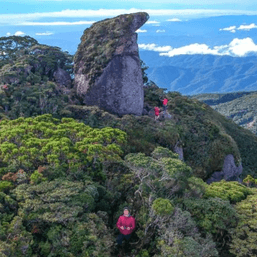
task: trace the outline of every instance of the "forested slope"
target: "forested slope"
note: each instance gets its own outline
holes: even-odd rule
[[[255,205],[257,198],[254,179],[246,175],[256,177],[257,165],[256,161],[257,141],[256,136],[215,111],[205,103],[184,96],[177,92],[169,92],[165,94],[164,90],[153,84],[145,84],[145,109],[150,110],[155,106],[161,106],[160,96],[168,97],[168,112],[172,115],[172,119],[156,121],[149,115],[138,116],[130,115],[118,117],[96,107],[82,106],[74,93],[65,98],[62,91],[53,95],[60,86],[50,77],[35,83],[31,81],[31,88],[15,73],[18,81],[0,81],[2,86],[7,85],[9,92],[4,87],[0,93],[0,105],[4,107],[1,112],[0,131],[0,221],[0,252],[2,256],[114,256],[115,237],[119,234],[115,224],[122,213],[123,207],[129,205],[136,220],[136,228],[131,237],[130,255],[143,256],[252,256],[257,254],[252,241],[256,240],[256,234],[252,224],[256,215]],[[233,154],[237,165],[242,161],[244,183],[220,181],[209,185],[204,182],[212,173],[222,168],[224,157],[228,154]],[[173,150],[178,141],[183,149],[184,161]],[[46,92],[40,91],[43,85],[50,85]],[[30,102],[28,98],[31,93],[35,96],[34,102]],[[1,66],[1,71],[6,68],[6,63]],[[45,98],[45,105],[39,104]],[[59,68],[57,63],[53,70]],[[16,61],[10,61],[14,66]],[[6,78],[6,73],[1,79]],[[243,228],[245,233],[241,234]]]

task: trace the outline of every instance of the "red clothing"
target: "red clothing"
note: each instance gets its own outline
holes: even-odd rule
[[[166,97],[163,101],[163,105],[167,105],[168,99]]]
[[[157,117],[159,114],[160,109],[157,107],[154,108],[155,114]]]
[[[118,220],[116,226],[123,235],[127,235],[132,233],[134,231],[135,227],[135,218],[129,215],[128,217],[127,217],[123,215],[121,215]],[[121,226],[130,227],[130,230],[125,229],[123,230],[120,228]]]

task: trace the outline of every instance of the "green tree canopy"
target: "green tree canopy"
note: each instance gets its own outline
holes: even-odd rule
[[[213,197],[213,198],[218,197],[224,200],[228,200],[233,204],[240,201],[245,199],[249,194],[253,194],[251,190],[245,186],[241,184],[236,181],[230,181],[220,180],[222,181],[212,183],[208,186],[206,188],[205,195],[204,193],[204,198],[208,198]]]
[[[237,227],[232,231],[230,233],[232,237],[232,241],[230,247],[230,252],[234,254],[239,257],[252,256],[257,256],[257,244],[256,246],[257,234],[256,232],[257,228],[257,192],[256,188],[253,188],[252,191],[255,194],[251,195],[248,195],[246,199],[241,201],[236,204],[235,208],[239,216],[239,221]]]
[[[3,120],[0,125],[0,160],[6,165],[0,169],[0,174],[4,175],[12,167],[15,172],[19,168],[23,169],[30,175],[41,165],[51,166],[57,170],[60,169],[67,174],[73,171],[82,170],[86,171],[86,168],[92,167],[100,162],[106,163],[112,161],[121,161],[122,150],[120,148],[122,144],[126,143],[126,133],[118,129],[107,127],[100,129],[95,129],[78,122],[71,118],[63,118],[61,121],[52,117],[49,113],[35,118],[20,118],[16,120]]]

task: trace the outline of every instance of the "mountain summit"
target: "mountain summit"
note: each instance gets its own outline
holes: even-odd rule
[[[106,19],[102,21],[94,23],[91,27],[85,30],[82,37],[76,53],[74,59],[75,86],[77,94],[86,105],[98,105],[99,107],[115,114],[122,115],[129,114],[142,115],[144,99],[142,72],[140,64],[137,41],[137,33],[134,32],[139,28],[149,19],[149,15],[143,11],[137,13],[121,15],[111,19]]]

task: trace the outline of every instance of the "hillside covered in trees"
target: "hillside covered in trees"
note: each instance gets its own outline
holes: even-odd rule
[[[220,113],[242,127],[247,129],[251,131],[257,136],[257,94],[256,90],[251,92],[240,92],[221,94],[201,94],[197,95],[189,96],[189,98],[193,98],[203,102],[207,104]]]
[[[146,67],[142,67],[144,79],[144,104],[147,114],[142,116],[126,115],[119,117],[94,106],[83,106],[73,90],[72,56],[54,47],[40,45],[34,39],[27,37],[0,38],[1,47],[0,76],[0,211],[0,256],[17,257],[70,256],[114,256],[114,247],[118,233],[116,223],[125,206],[131,206],[131,214],[136,220],[136,228],[131,237],[129,256],[152,256],[156,257],[173,256],[240,256],[244,257],[257,255],[255,222],[257,213],[256,207],[257,195],[256,187],[257,169],[256,157],[257,153],[257,137],[200,101],[183,96],[177,92],[169,92],[165,94],[163,89],[152,83],[148,83],[144,73]],[[226,154],[233,154],[237,167],[241,162],[243,166],[242,183],[224,180],[210,184],[205,182],[214,171],[221,170]],[[148,113],[155,106],[161,106],[160,96],[168,97],[168,112],[172,115],[172,119],[156,121]],[[55,75],[58,68],[70,74],[71,81],[62,86]],[[173,150],[178,141],[183,149],[183,161]]]

